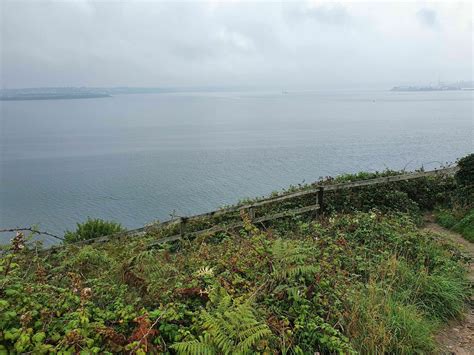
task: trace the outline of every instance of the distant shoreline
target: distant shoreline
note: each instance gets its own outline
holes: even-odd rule
[[[41,94],[36,95],[34,94],[30,94],[18,95],[6,96],[0,97],[0,101],[14,101],[35,100],[48,100],[71,99],[80,99],[99,98],[103,98],[112,97],[112,95],[108,94],[85,93],[83,94]]]

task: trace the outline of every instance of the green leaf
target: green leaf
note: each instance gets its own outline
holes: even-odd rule
[[[39,332],[37,333],[32,337],[32,341],[36,343],[42,343],[46,336],[47,335],[43,332]]]

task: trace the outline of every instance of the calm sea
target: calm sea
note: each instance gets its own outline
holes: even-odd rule
[[[473,92],[405,92],[369,91],[297,92],[274,92],[195,93],[126,95],[98,99],[1,102],[0,139],[0,228],[38,224],[41,229],[60,234],[90,216],[119,221],[128,228],[138,227],[155,220],[168,219],[172,213],[186,215],[207,211],[243,198],[264,195],[292,184],[315,181],[319,177],[363,170],[432,168],[473,152]],[[4,241],[11,236],[3,235],[0,239]]]

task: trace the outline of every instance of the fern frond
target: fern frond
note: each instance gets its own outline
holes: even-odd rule
[[[240,340],[239,344],[240,343],[246,339],[254,334],[259,333],[263,330],[267,330],[270,331],[270,333],[268,333],[269,336],[271,332],[269,328],[268,327],[265,323],[260,323],[256,325],[240,332],[239,334]]]
[[[210,293],[209,296],[211,303],[217,306],[216,312],[222,314],[230,307],[232,302],[232,298],[230,297],[225,289],[221,287],[219,287],[212,290],[214,291]]]
[[[314,276],[314,274],[318,272],[319,271],[319,267],[312,265],[302,265],[294,267],[288,270],[287,274],[289,278],[302,277],[308,278]]]
[[[287,290],[288,295],[290,299],[292,299],[296,301],[301,299],[300,293],[300,289],[297,287],[289,287]]]
[[[215,350],[212,345],[202,341],[203,339],[199,340],[194,340],[176,343],[170,346],[179,354],[188,355],[207,355],[216,354]]]
[[[257,320],[253,307],[250,303],[232,299],[232,298],[224,289],[219,287],[211,291],[209,295],[210,302],[207,310],[202,310],[200,316],[203,334],[199,339],[185,342],[178,343],[172,346],[179,354],[236,354],[234,353],[242,354],[250,352],[255,344],[262,339],[271,335],[271,332],[267,325]]]
[[[237,351],[240,353],[245,353],[249,352],[256,343],[260,340],[272,334],[270,329],[266,324],[262,324],[258,326],[250,329],[249,328],[247,335],[237,346]]]
[[[234,343],[232,340],[233,328],[229,326],[227,322],[219,315],[212,315],[205,311],[201,315],[203,322],[203,326],[209,333],[212,337],[214,343],[216,343],[217,347],[224,351],[233,349]]]

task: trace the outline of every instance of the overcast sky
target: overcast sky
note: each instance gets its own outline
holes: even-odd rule
[[[201,2],[115,1],[85,1],[1,0],[1,86],[6,87],[73,86],[264,86],[281,88],[368,87],[437,82],[438,76],[444,81],[471,80],[473,65],[473,10],[471,2],[324,2],[320,1],[276,2],[221,1]]]

